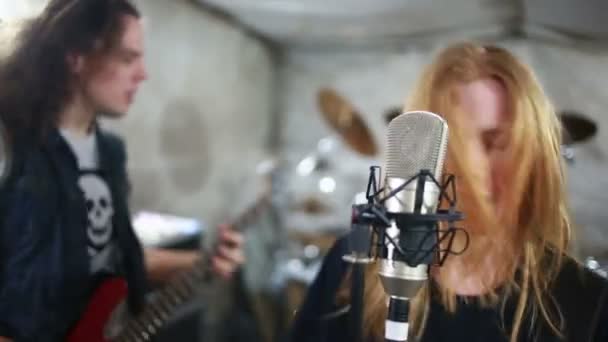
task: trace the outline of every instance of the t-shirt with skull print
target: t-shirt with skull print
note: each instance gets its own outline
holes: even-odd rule
[[[99,166],[96,134],[91,134],[85,137],[78,137],[66,131],[61,132],[68,143],[77,159],[80,172],[78,183],[85,197],[88,220],[86,230],[88,243],[86,248],[91,259],[90,268],[92,275],[103,274],[113,274],[117,273],[118,257],[118,251],[114,241],[113,222],[114,209],[110,189],[103,176],[99,171]]]

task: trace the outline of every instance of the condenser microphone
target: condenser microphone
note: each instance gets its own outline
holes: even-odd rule
[[[386,199],[384,206],[392,225],[386,229],[384,237],[387,240],[379,256],[379,275],[385,291],[389,298],[389,307],[385,330],[386,341],[407,341],[408,331],[409,301],[427,280],[429,267],[434,263],[439,243],[438,240],[437,219],[431,219],[437,209],[440,199],[441,190],[439,186],[447,147],[448,127],[444,119],[434,113],[423,111],[404,112],[392,120],[388,127],[387,155],[384,188]]]

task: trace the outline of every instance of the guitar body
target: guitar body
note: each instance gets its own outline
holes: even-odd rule
[[[106,326],[111,319],[112,314],[126,299],[128,290],[126,281],[121,278],[109,278],[100,285],[96,290],[86,309],[84,314],[76,325],[68,335],[66,342],[109,342],[110,340],[106,338],[105,333]]]

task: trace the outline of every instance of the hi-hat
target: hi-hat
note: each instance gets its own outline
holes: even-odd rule
[[[324,118],[328,123],[343,139],[352,149],[361,154],[367,156],[375,156],[378,151],[377,146],[372,136],[371,132],[363,120],[360,114],[352,105],[333,90],[325,88],[319,91],[318,96],[318,103]]]
[[[597,124],[593,121],[587,118],[582,114],[573,110],[564,110],[558,113],[558,115],[563,127],[563,131],[562,140],[564,145],[570,145],[580,143],[588,140],[597,134]]]

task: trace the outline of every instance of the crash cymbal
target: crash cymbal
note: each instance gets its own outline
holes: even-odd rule
[[[585,115],[573,110],[563,110],[557,114],[564,129],[562,139],[564,145],[570,145],[583,142],[591,138],[597,134],[597,124],[593,121],[585,117]]]
[[[369,129],[356,109],[335,91],[331,89],[326,88],[319,90],[318,97],[318,103],[324,118],[327,122],[343,139],[352,149],[361,154],[367,156],[375,156],[378,151],[376,144]]]

